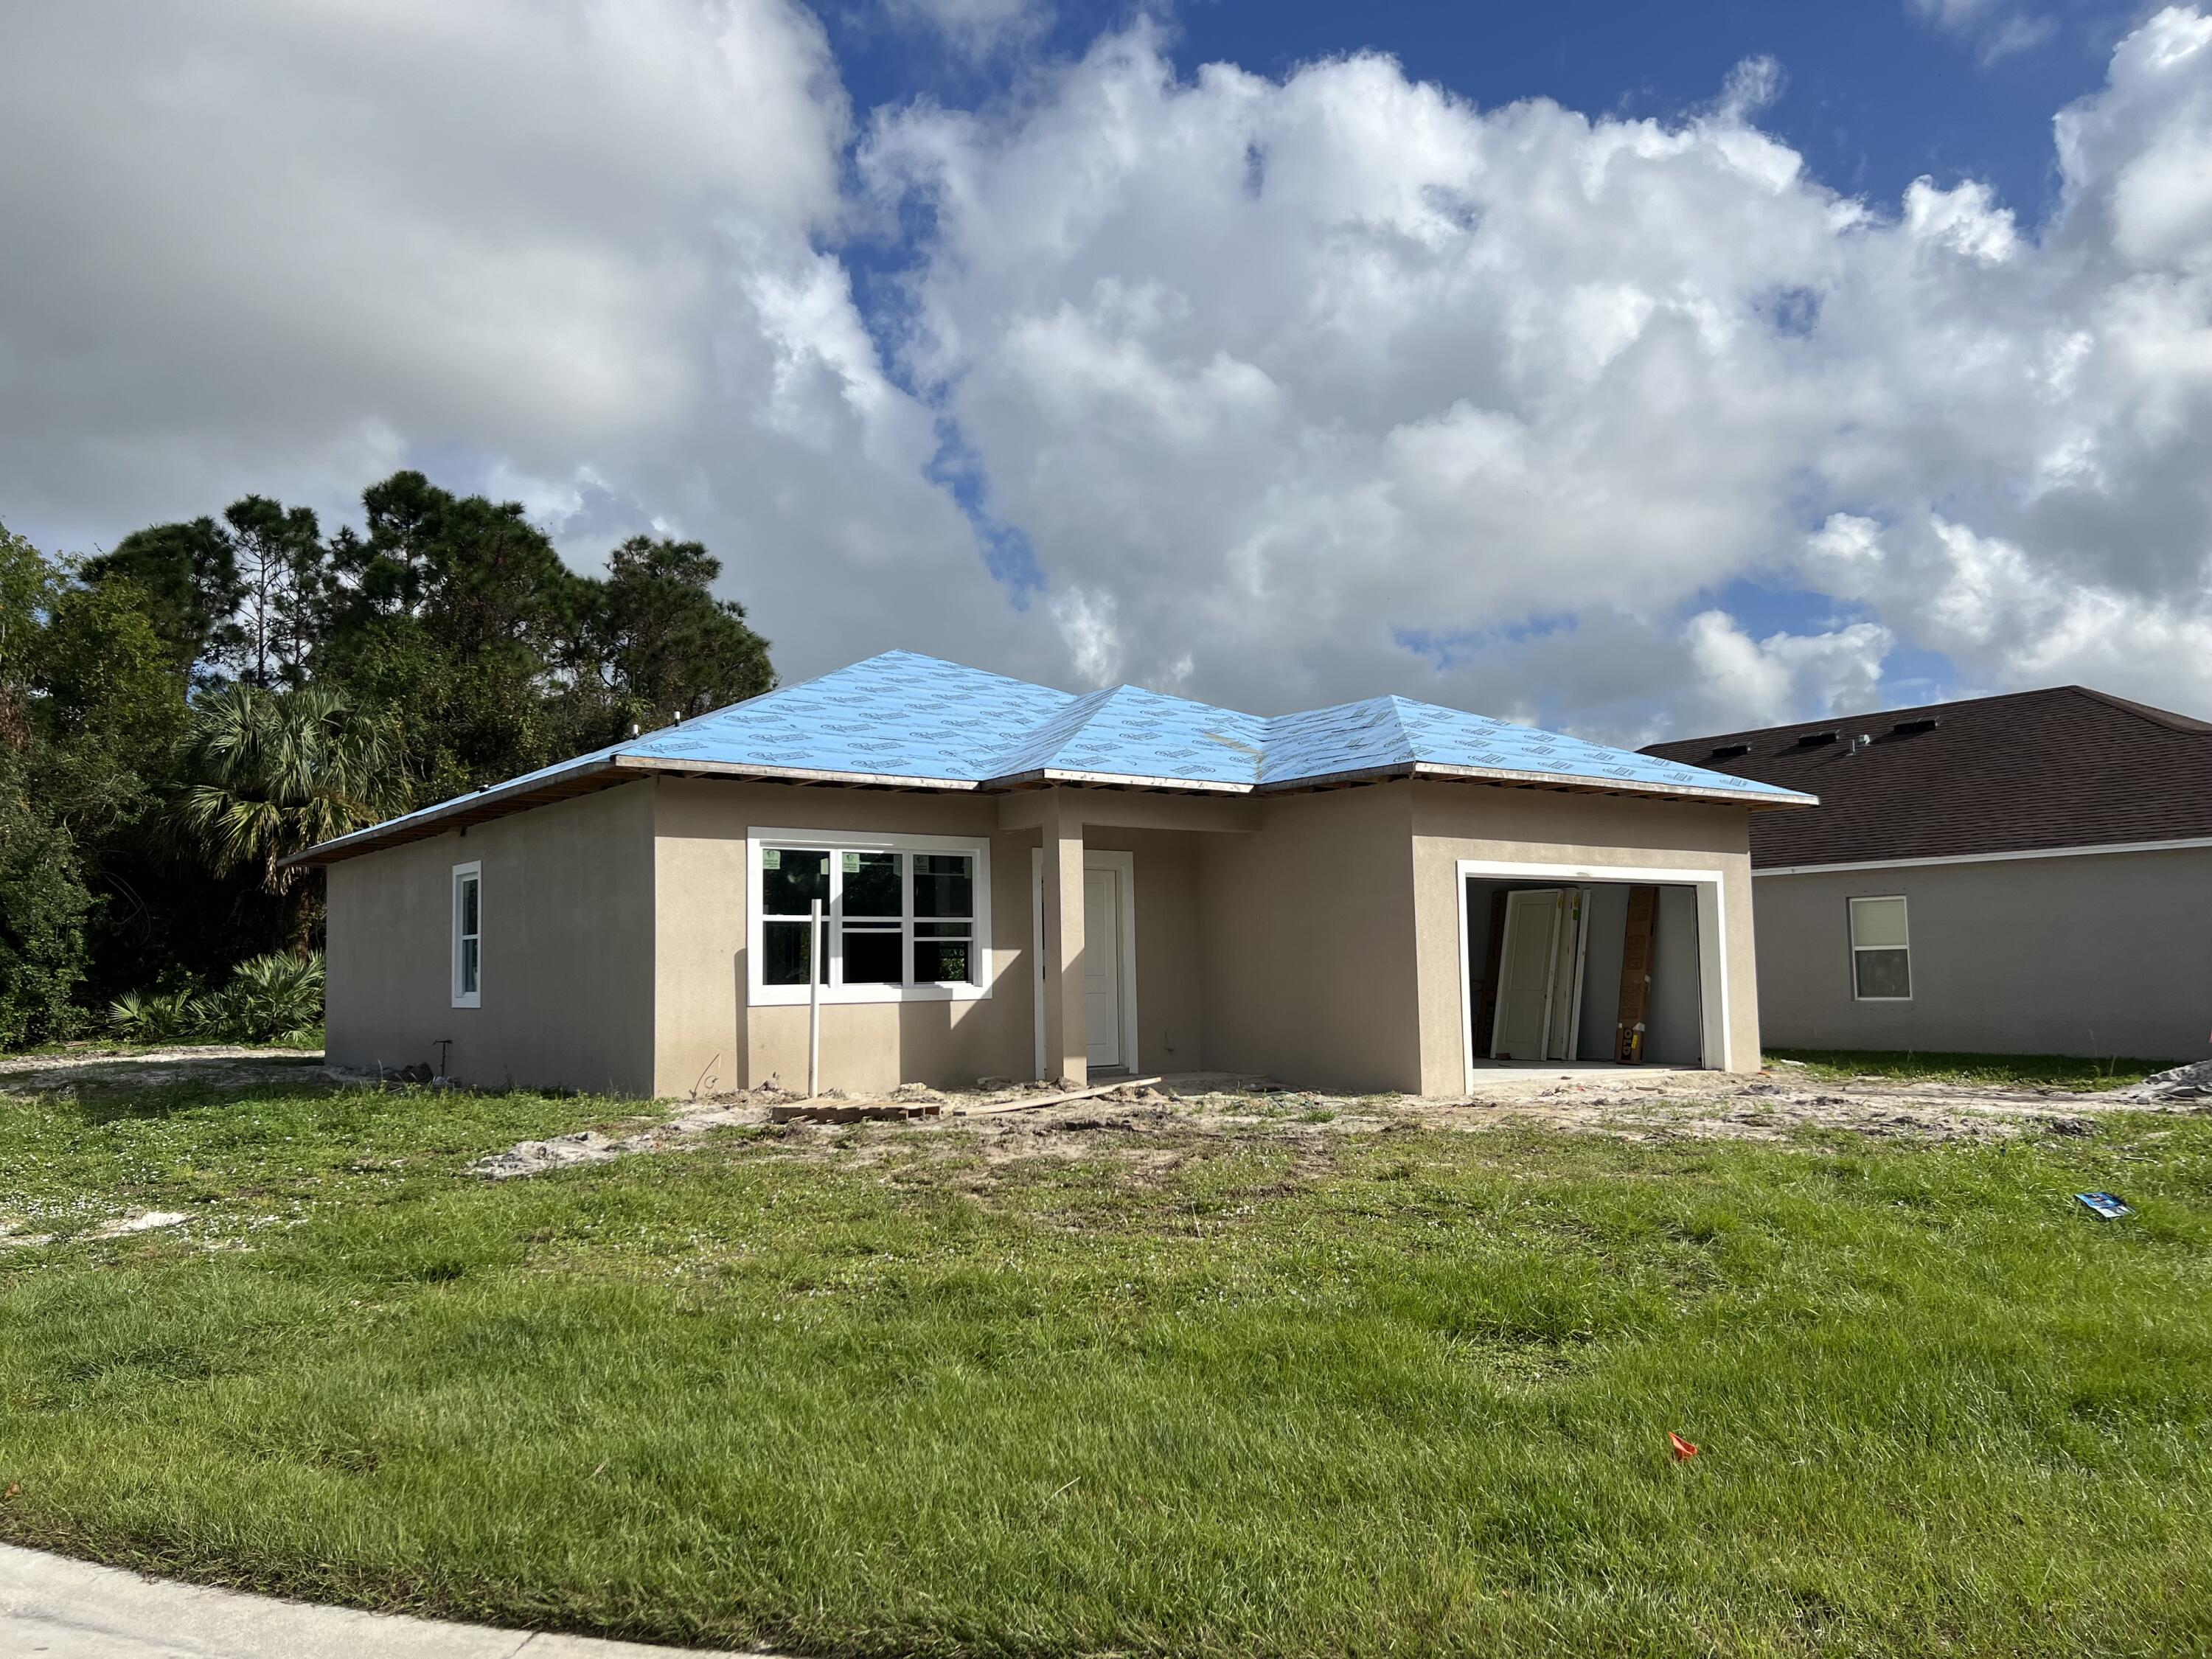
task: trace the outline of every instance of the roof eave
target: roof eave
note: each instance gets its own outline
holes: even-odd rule
[[[1775,789],[1737,790],[1697,785],[1677,785],[1644,780],[1595,778],[1582,775],[1462,766],[1421,761],[1412,769],[1414,776],[1513,784],[1592,793],[1640,794],[1663,798],[1744,805],[1755,810],[1794,809],[1818,806],[1817,796]]]
[[[594,757],[550,772],[454,799],[430,808],[322,842],[280,861],[280,867],[313,867],[519,811],[642,775],[660,775],[711,776],[734,780],[942,792],[974,792],[980,787],[975,781],[819,770],[641,755]]]
[[[973,793],[984,787],[975,780],[775,766],[677,757],[624,755],[616,757],[612,764],[628,770],[752,781],[819,784],[937,792]]]
[[[589,791],[574,787],[617,774],[619,757],[593,757],[541,775],[493,787],[322,842],[280,860],[279,868],[320,866],[385,846],[427,838],[454,828]]]
[[[1780,793],[1771,790],[1738,790],[1658,783],[1647,781],[1597,779],[1581,775],[1458,765],[1430,762],[1413,762],[1278,780],[1261,786],[1257,793],[1287,793],[1413,778],[1472,781],[1503,786],[1609,794],[1633,794],[1743,805],[1757,810],[1792,809],[1818,805],[1818,797],[1792,792]]]
[[[534,777],[459,797],[424,811],[320,843],[283,860],[280,867],[315,867],[605,787],[630,776],[671,775],[781,783],[948,793],[992,793],[1065,785],[1230,796],[1285,794],[1376,783],[1414,777],[1612,794],[1635,794],[1741,805],[1757,811],[1818,806],[1818,797],[1793,792],[1739,791],[1434,763],[1400,763],[1254,784],[1042,768],[979,781],[783,767],[655,756],[594,757]]]

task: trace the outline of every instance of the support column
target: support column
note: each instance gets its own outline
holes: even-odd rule
[[[1043,815],[1042,868],[1044,927],[1043,1019],[1048,1080],[1062,1080],[1077,1089],[1087,1085],[1087,1042],[1084,988],[1084,836],[1079,806],[1066,790],[1054,789]]]

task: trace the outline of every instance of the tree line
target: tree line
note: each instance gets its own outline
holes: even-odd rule
[[[317,842],[771,689],[769,644],[748,626],[743,605],[713,596],[721,564],[698,543],[636,536],[611,550],[602,578],[577,574],[518,505],[457,495],[404,471],[364,490],[362,522],[326,532],[312,509],[250,495],[215,515],[140,529],[92,557],[50,556],[0,526],[0,1047],[52,1040],[98,1028],[118,1000],[125,1012],[220,985],[248,959],[309,957],[319,944],[320,882],[282,861]]]

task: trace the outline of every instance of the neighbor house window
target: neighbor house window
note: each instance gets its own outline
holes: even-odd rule
[[[1861,1000],[1909,1000],[1911,995],[1907,905],[1905,896],[1850,898],[1849,907],[1855,997]]]
[[[848,1002],[973,997],[987,994],[988,847],[945,837],[764,830],[750,836],[751,1000],[757,1003],[805,1002],[817,960],[824,1000]],[[823,919],[819,937],[809,941],[809,915],[818,902]]]
[[[455,866],[453,872],[453,1006],[460,1007],[480,1006],[482,907],[480,864],[471,863]]]

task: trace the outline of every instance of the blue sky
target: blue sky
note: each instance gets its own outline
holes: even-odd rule
[[[1806,4],[1749,0],[1658,4],[1626,0],[1556,0],[1542,5],[1370,0],[1358,5],[1300,1],[1197,0],[1148,9],[1170,22],[1173,58],[1184,69],[1222,60],[1277,77],[1314,59],[1369,50],[1393,54],[1413,78],[1434,82],[1485,106],[1542,96],[1583,112],[1668,117],[1715,98],[1733,68],[1749,58],[1771,57],[1784,70],[1783,87],[1761,123],[1800,151],[1820,176],[1837,189],[1894,198],[1916,177],[1987,179],[2022,214],[2039,218],[2057,183],[2050,136],[2052,112],[2100,84],[2114,42],[2151,8],[2108,0],[2058,0],[2038,8],[1961,8],[1984,19],[1979,26],[1949,27],[1904,0]],[[1138,8],[1063,0],[1029,52],[994,54],[980,63],[912,19],[886,18],[878,7],[832,3],[822,10],[851,98],[863,110],[927,96],[964,106],[1006,94],[1031,57],[1079,54],[1100,34],[1126,24]],[[2025,15],[2040,20],[2034,43],[1988,56],[1990,21]]]
[[[1893,202],[1917,179],[1983,181],[2027,224],[2040,223],[2053,208],[2061,183],[2052,144],[2052,112],[2097,89],[2116,41],[2147,13],[2142,4],[2069,0],[2042,9],[2003,4],[1797,4],[1720,0],[1690,6],[1577,0],[1541,6],[1372,0],[1362,5],[1209,0],[1146,7],[1064,1],[1026,12],[1012,42],[985,45],[933,28],[918,10],[888,16],[876,5],[832,4],[823,11],[848,92],[863,112],[926,101],[975,109],[1022,99],[1040,63],[1073,58],[1140,15],[1155,19],[1178,71],[1224,61],[1279,79],[1316,60],[1371,52],[1389,54],[1408,75],[1486,107],[1539,97],[1589,113],[1674,121],[1722,98],[1743,64],[1763,62],[1776,72],[1759,107],[1759,125],[1796,150],[1813,175],[1838,192]],[[1676,608],[1682,617],[1717,605],[1759,636],[1863,620],[1866,609],[1815,591],[1741,577],[1685,596]],[[979,473],[958,446],[945,469],[1013,602],[1024,605],[1042,582],[1026,536],[980,507]],[[1402,647],[1444,670],[1495,641],[1572,631],[1569,615],[1510,619],[1492,629],[1441,636],[1407,623],[1393,629]],[[895,280],[915,253],[910,239],[860,240],[846,255],[863,308],[879,328],[896,327]],[[1941,650],[1893,647],[1879,683],[1888,702],[1926,701],[1977,689]],[[1567,713],[1540,690],[1533,702],[1547,719]]]
[[[793,678],[903,646],[1078,690],[1123,679],[1267,713],[1395,690],[1626,742],[2068,679],[2212,714],[2212,1],[1863,0],[1853,4],[1110,4],[1062,0],[343,0],[308,11],[259,0],[217,0],[119,33],[88,7],[23,11],[0,58],[0,199],[16,259],[0,300],[0,521],[66,551],[258,490],[344,518],[364,483],[402,464],[525,504],[582,568],[641,529],[705,540]]]

